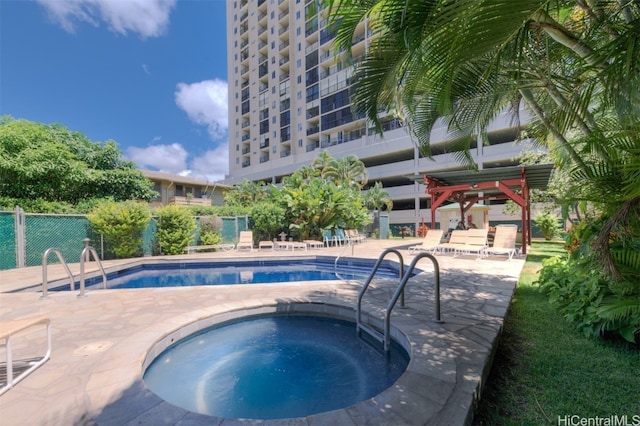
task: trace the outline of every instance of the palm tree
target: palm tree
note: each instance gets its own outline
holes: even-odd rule
[[[479,134],[485,139],[490,122],[506,110],[513,111],[515,120],[522,103],[535,120],[531,131],[549,148],[559,166],[569,171],[574,186],[590,189],[589,198],[601,205],[603,213],[611,218],[593,247],[611,277],[620,278],[620,272],[608,250],[609,231],[634,221],[629,217],[640,210],[640,164],[637,153],[640,148],[640,46],[636,43],[640,33],[640,6],[639,2],[570,0],[459,0],[454,2],[438,0],[413,1],[397,0],[325,0],[330,10],[330,22],[336,26],[336,50],[348,55],[357,28],[364,22],[376,36],[370,43],[368,54],[355,65],[353,103],[357,113],[363,113],[379,128],[380,110],[399,111],[425,154],[429,156],[429,137],[436,120],[444,118],[454,139],[459,160],[472,165],[469,147]]]
[[[337,186],[349,186],[360,189],[367,183],[367,174],[366,167],[363,162],[354,155],[349,155],[336,160],[334,160],[324,167],[322,171],[322,176],[333,181]]]
[[[380,235],[379,229],[380,223],[380,210],[385,207],[388,212],[393,208],[393,202],[388,193],[383,190],[382,182],[375,182],[374,186],[369,188],[364,195],[364,203],[367,208],[376,212],[375,213],[374,228],[378,231],[378,235]]]
[[[469,148],[478,135],[487,142],[487,127],[498,114],[510,109],[517,122],[517,112],[523,104],[534,119],[527,131],[548,148],[556,163],[569,177],[566,202],[580,205],[591,203],[598,206],[602,215],[591,228],[596,231],[582,233],[582,251],[595,271],[604,271],[603,278],[631,288],[627,294],[606,299],[599,311],[612,324],[627,323],[620,333],[629,340],[640,339],[640,161],[640,43],[640,2],[620,0],[421,0],[325,0],[336,32],[336,50],[349,56],[353,38],[362,23],[375,35],[364,58],[354,66],[352,101],[357,114],[363,114],[380,130],[380,111],[398,112],[426,155],[430,156],[429,137],[436,120],[444,120],[454,140],[458,160],[474,168]]]

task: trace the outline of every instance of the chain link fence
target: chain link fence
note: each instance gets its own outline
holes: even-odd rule
[[[18,207],[14,212],[0,211],[0,270],[29,266],[37,266],[42,264],[42,256],[48,248],[55,247],[60,251],[65,262],[70,263],[79,262],[79,258],[84,246],[84,240],[89,237],[89,244],[94,247],[102,260],[114,258],[112,250],[104,241],[102,235],[94,233],[86,216],[79,215],[46,214],[24,213]],[[247,216],[217,218],[218,225],[216,230],[222,237],[223,242],[233,243],[237,242],[240,231],[249,229],[250,221]],[[153,219],[143,233],[143,240],[141,251],[144,256],[151,256],[159,253],[157,242],[155,238],[156,223]],[[201,218],[197,217],[196,242],[199,238]],[[55,256],[50,256],[49,263],[55,263],[59,262]]]

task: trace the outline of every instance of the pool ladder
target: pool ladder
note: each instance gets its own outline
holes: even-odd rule
[[[95,249],[87,244],[81,253],[80,258],[80,292],[77,297],[85,297],[85,261],[90,261],[90,255],[94,258],[102,275],[103,289],[107,288],[106,284],[107,282],[106,274],[97,253]],[[47,273],[48,259],[51,253],[55,253],[59,261],[63,266],[70,280],[70,290],[73,291],[75,282],[74,278],[59,249],[51,247],[44,252],[42,259],[42,265],[43,269],[42,276],[42,294],[41,299],[46,299],[48,292],[48,278]]]
[[[434,267],[435,287],[435,322],[442,322],[440,312],[440,290],[439,267],[438,263],[435,257],[427,253],[418,253],[407,269],[406,273],[404,273],[404,264],[402,255],[397,249],[386,249],[380,255],[369,276],[363,285],[358,295],[356,311],[356,326],[358,334],[364,331],[384,345],[384,350],[389,352],[390,346],[390,320],[391,312],[402,295],[402,306],[404,306],[404,289],[418,261],[425,257],[430,259],[433,263]],[[384,329],[383,333],[376,329],[362,322],[362,299],[384,258],[391,253],[396,254],[400,261],[400,274],[399,283],[391,299],[387,305],[384,316]]]

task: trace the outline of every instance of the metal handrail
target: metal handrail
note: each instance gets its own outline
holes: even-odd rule
[[[432,261],[434,266],[435,288],[435,316],[434,320],[439,323],[444,322],[441,320],[440,303],[440,287],[439,266],[437,260],[433,255],[426,253],[418,253],[409,266],[407,271],[400,283],[386,308],[384,322],[384,345],[385,351],[389,351],[390,341],[390,314],[401,293],[403,293],[406,284],[411,275],[411,273],[419,260],[426,257]]]
[[[349,245],[352,249],[351,255],[353,256],[354,254],[354,244],[352,244],[351,240],[348,239],[346,244],[343,247],[343,248],[335,259],[334,262],[334,273],[338,278],[342,279],[339,274],[337,270],[337,265],[339,260],[343,255]]]
[[[377,331],[363,324],[361,316],[362,312],[361,306],[363,297],[381,264],[384,259],[389,253],[393,253],[398,256],[400,264],[399,280],[402,282],[405,276],[404,271],[404,260],[401,253],[397,249],[390,248],[383,251],[379,257],[370,274],[360,290],[357,300],[356,313],[356,325],[357,331],[364,330],[368,332],[373,337],[380,341],[384,341],[380,337]],[[385,350],[388,350],[386,343],[385,345]]]
[[[90,260],[90,256],[93,255],[95,261],[96,261],[99,268],[102,274],[103,282],[103,289],[107,289],[107,280],[106,275],[97,253],[95,249],[90,246],[86,246],[81,253],[80,258],[80,292],[77,297],[85,297],[85,260]]]
[[[48,263],[47,261],[49,256],[52,252],[56,254],[60,262],[63,266],[67,273],[70,279],[70,290],[73,291],[75,282],[73,276],[60,251],[60,250],[54,247],[50,247],[43,253],[42,262],[43,271],[42,274],[42,295],[39,299],[46,299],[48,292],[48,284],[47,269]]]

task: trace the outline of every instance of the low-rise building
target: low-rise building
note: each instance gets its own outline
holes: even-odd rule
[[[141,172],[155,184],[153,188],[159,195],[151,201],[151,207],[157,207],[172,204],[188,206],[202,206],[223,205],[224,194],[230,187],[221,183],[215,182],[162,172],[140,169]]]

